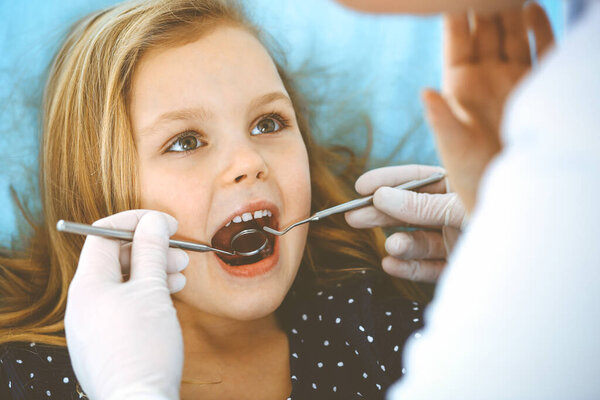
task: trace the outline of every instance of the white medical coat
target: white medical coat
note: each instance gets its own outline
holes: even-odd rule
[[[480,188],[478,206],[440,282],[434,301],[426,313],[426,327],[419,338],[409,341],[406,353],[407,375],[388,393],[389,399],[408,400],[459,399],[464,400],[503,399],[600,399],[600,1],[594,1],[579,22],[567,35],[557,50],[551,53],[517,89],[509,102],[503,128],[504,149],[487,170]]]

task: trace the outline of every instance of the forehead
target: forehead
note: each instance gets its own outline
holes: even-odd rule
[[[130,103],[130,109],[133,125],[144,124],[155,115],[181,108],[199,107],[217,110],[225,104],[234,107],[259,94],[276,91],[286,92],[274,62],[265,48],[255,36],[243,28],[226,25],[222,25],[203,35],[197,40],[180,45],[153,49],[147,52],[139,62],[133,76]]]

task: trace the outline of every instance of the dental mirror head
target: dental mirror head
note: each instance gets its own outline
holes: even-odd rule
[[[251,228],[242,231],[233,236],[230,243],[232,252],[237,255],[246,256],[252,256],[261,252],[268,244],[268,239],[265,233],[257,229]],[[243,238],[245,240],[239,240]]]

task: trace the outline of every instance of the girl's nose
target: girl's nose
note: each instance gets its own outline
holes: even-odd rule
[[[224,182],[227,184],[232,183],[234,184],[249,183],[266,179],[268,175],[268,168],[263,155],[250,144],[249,145],[236,147],[235,151],[231,151],[231,161],[226,169],[224,173]]]

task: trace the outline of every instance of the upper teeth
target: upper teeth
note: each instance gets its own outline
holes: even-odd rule
[[[258,219],[267,216],[271,217],[272,215],[271,211],[264,209],[266,210],[258,210],[253,212],[255,213],[248,212],[235,216],[231,221],[226,224],[226,226],[230,226],[231,222],[235,223],[239,223],[243,221],[245,222],[254,219]]]

